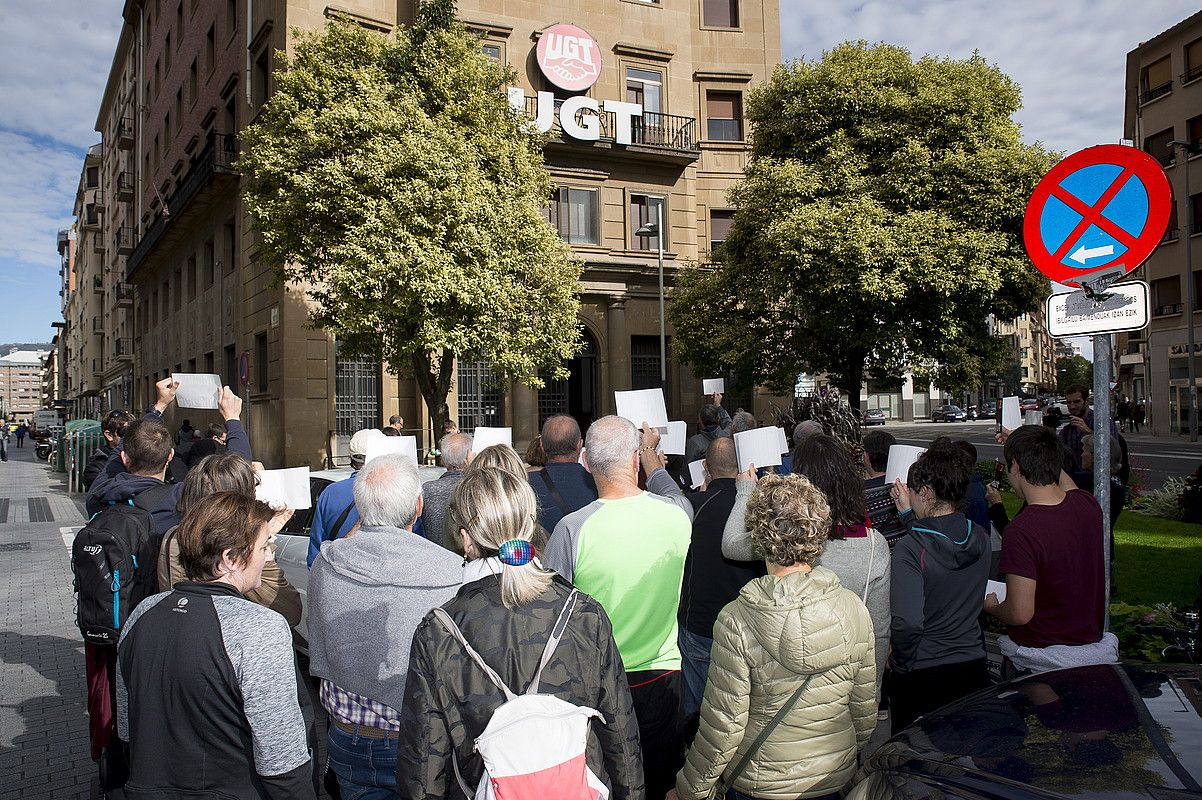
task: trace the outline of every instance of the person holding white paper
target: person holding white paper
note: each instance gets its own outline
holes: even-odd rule
[[[359,514],[354,503],[353,486],[358,473],[365,465],[368,451],[376,440],[386,438],[380,430],[373,428],[366,428],[356,432],[351,438],[348,447],[352,472],[350,476],[327,487],[320,495],[312,518],[307,563],[311,567],[319,552],[323,542],[338,539],[348,534],[359,523]]]
[[[689,463],[704,458],[710,442],[722,436],[730,435],[731,417],[721,405],[721,395],[710,396],[710,401],[700,409],[698,417],[700,428],[699,432],[690,438],[686,443],[685,456],[685,462]]]
[[[960,698],[988,684],[983,634],[979,622],[982,599],[991,564],[990,533],[959,512],[968,491],[973,464],[967,453],[949,441],[937,441],[911,466],[906,484],[897,486],[896,495],[899,508],[913,508],[914,516],[910,534],[899,539],[892,554],[891,635],[893,672],[889,687],[891,719],[894,733],[911,724],[917,717]]]

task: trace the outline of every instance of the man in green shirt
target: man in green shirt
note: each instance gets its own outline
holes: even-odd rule
[[[560,520],[548,542],[541,561],[601,603],[609,616],[625,669],[639,726],[648,798],[662,798],[674,785],[676,773],[683,764],[684,747],[679,718],[681,658],[677,644],[677,614],[685,560],[691,536],[691,521],[685,512],[671,501],[639,489],[638,478],[641,450],[656,447],[643,441],[633,423],[615,416],[606,416],[591,425],[586,436],[585,465],[595,480],[599,499]]]

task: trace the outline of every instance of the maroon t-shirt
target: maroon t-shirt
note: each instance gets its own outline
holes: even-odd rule
[[[1080,490],[1071,490],[1057,506],[1027,505],[1005,529],[998,572],[1036,580],[1034,617],[1025,625],[1008,627],[1008,635],[1017,645],[1030,647],[1043,647],[1056,644],[1077,645],[1094,643],[1101,640],[1104,611],[1104,564],[1100,507],[1092,495]]]

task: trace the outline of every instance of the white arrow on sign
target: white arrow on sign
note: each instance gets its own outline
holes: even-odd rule
[[[1087,260],[1102,256],[1108,256],[1113,255],[1114,249],[1113,245],[1108,245],[1095,248],[1086,248],[1083,244],[1068,257],[1072,260],[1083,265]]]

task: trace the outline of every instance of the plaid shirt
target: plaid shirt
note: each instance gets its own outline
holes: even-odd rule
[[[323,679],[320,685],[319,697],[322,705],[335,719],[349,725],[356,725],[393,731],[400,731],[399,713],[392,708],[360,695],[345,691],[331,682]]]

